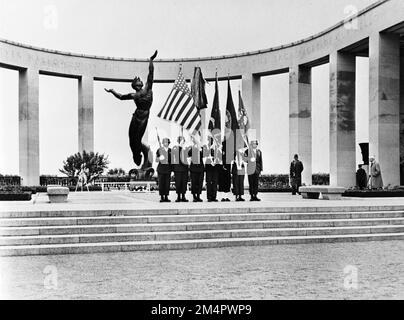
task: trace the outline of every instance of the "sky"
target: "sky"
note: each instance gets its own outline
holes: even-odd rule
[[[191,0],[117,1],[95,0],[80,1],[74,0],[47,1],[41,0],[0,0],[0,38],[52,49],[95,55],[140,58],[149,57],[156,49],[160,50],[158,58],[204,57],[258,50],[289,43],[313,35],[344,19],[351,14],[371,4],[373,0],[215,0],[199,1]],[[64,159],[78,151],[77,80],[40,75],[39,98],[40,136],[40,174],[58,174]],[[114,88],[119,92],[126,93],[131,91],[129,83],[94,82],[95,151],[108,155],[111,168],[121,167],[127,171],[133,167],[128,141],[128,127],[135,105],[130,101],[119,101],[103,91],[104,87]],[[261,116],[265,124],[260,143],[263,152],[265,173],[287,173],[290,160],[288,142],[288,74],[262,77],[261,86]],[[18,174],[18,72],[0,68],[0,174]],[[329,172],[328,114],[329,106],[328,64],[312,69],[313,172]],[[368,141],[368,58],[357,58],[357,143]],[[173,84],[157,84],[153,87],[154,97],[148,128],[149,142],[154,149],[156,142],[155,127],[174,140],[180,131],[178,127],[156,117]],[[226,105],[227,87],[225,82],[219,82],[220,107],[223,114]],[[238,104],[237,90],[242,90],[240,79],[231,82],[234,103]],[[207,87],[209,108],[213,100],[214,86],[212,82]],[[357,162],[361,162],[360,151],[357,147]]]

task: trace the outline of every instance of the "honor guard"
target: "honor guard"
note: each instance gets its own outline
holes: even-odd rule
[[[236,198],[236,201],[245,201],[245,199],[241,197],[244,195],[244,187],[245,169],[245,165],[246,159],[244,155],[245,151],[245,147],[236,151],[235,159],[233,162],[232,169],[233,191],[234,194]]]
[[[161,197],[160,202],[171,202],[168,198],[170,187],[170,180],[172,168],[171,165],[171,148],[169,148],[170,141],[168,138],[164,138],[162,142],[162,146],[157,150],[156,155],[156,161],[159,163],[157,167],[158,177],[159,193]]]
[[[253,139],[250,143],[249,148],[245,153],[245,156],[247,160],[247,170],[249,185],[249,192],[251,197],[250,201],[261,201],[257,196],[258,192],[258,183],[259,177],[263,169],[262,158],[262,152],[258,148],[258,141]]]
[[[174,172],[176,192],[177,194],[177,198],[176,202],[189,202],[185,197],[186,189],[187,191],[188,177],[188,148],[184,147],[185,139],[182,135],[177,138],[177,145],[172,148],[171,156],[171,160],[172,168]]]
[[[229,197],[231,192],[231,184],[232,180],[231,175],[231,165],[232,159],[226,156],[228,151],[227,148],[227,144],[225,140],[222,145],[222,163],[219,167],[218,172],[219,170],[218,186],[219,198],[221,195],[221,201],[230,201]],[[230,153],[232,153],[231,150]]]
[[[203,155],[204,157],[203,149],[196,137],[192,136],[191,138],[193,143],[192,147],[189,148],[188,155],[191,160],[190,166],[191,186],[191,190],[193,197],[193,202],[200,202],[204,201],[200,198],[202,191],[203,182],[204,178],[204,171],[205,169],[203,161]]]
[[[217,202],[217,192],[218,180],[219,168],[222,161],[222,157],[221,146],[214,137],[210,137],[208,146],[205,146],[204,150],[205,162],[206,180],[207,198],[208,202]]]

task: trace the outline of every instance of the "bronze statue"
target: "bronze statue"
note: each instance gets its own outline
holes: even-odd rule
[[[153,84],[154,70],[153,61],[156,57],[158,52],[157,49],[154,54],[150,57],[149,68],[149,73],[147,79],[147,83],[143,89],[143,83],[139,77],[135,77],[131,85],[135,92],[125,94],[121,94],[112,89],[105,89],[105,91],[112,93],[117,98],[121,100],[134,100],[137,108],[133,114],[129,129],[129,138],[130,146],[133,156],[133,160],[137,166],[140,166],[142,159],[142,153],[143,155],[144,165],[150,163],[148,159],[149,147],[142,143],[142,138],[146,130],[153,98],[152,86]]]

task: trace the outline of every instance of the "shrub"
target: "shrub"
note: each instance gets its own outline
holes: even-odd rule
[[[103,154],[96,153],[83,151],[83,153],[77,153],[68,157],[66,161],[63,162],[63,169],[58,170],[65,174],[69,177],[75,177],[80,170],[83,163],[85,163],[89,171],[88,178],[88,183],[89,183],[104,172],[105,169],[107,169],[109,162],[108,157]]]
[[[329,183],[330,179],[329,174],[323,173],[317,173],[312,175],[312,184],[315,185],[329,185]]]

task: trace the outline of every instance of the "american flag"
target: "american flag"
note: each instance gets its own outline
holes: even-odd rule
[[[199,113],[197,109],[194,105],[190,90],[187,85],[180,68],[178,76],[174,83],[174,85],[163,107],[160,111],[157,116],[168,121],[172,121],[177,123],[187,130],[188,130],[192,133],[199,130],[201,126],[201,118]]]

